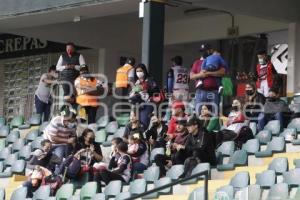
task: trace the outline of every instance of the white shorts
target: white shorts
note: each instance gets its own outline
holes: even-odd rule
[[[270,88],[269,89],[267,80],[262,80],[260,83],[260,88],[256,89],[259,90],[257,91],[261,93],[266,97],[268,97],[269,90]]]

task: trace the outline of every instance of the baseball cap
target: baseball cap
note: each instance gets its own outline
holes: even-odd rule
[[[183,102],[181,101],[175,101],[172,106],[173,109],[182,108],[180,109],[185,110],[185,106]]]
[[[189,119],[186,125],[187,126],[200,125],[200,121],[197,117],[193,116],[193,117]]]
[[[170,60],[176,63],[182,63],[183,58],[182,57],[177,55],[177,56],[174,57]]]
[[[187,120],[181,119],[182,120],[178,120],[177,119],[176,124],[186,126],[187,122]]]

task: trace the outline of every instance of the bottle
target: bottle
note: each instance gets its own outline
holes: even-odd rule
[[[171,143],[169,140],[166,145],[166,156],[170,156],[171,154]]]

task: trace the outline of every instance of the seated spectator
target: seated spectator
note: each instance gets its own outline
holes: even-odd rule
[[[262,130],[267,123],[272,120],[279,120],[280,122],[281,127],[283,127],[283,113],[288,112],[289,112],[289,110],[288,105],[284,101],[280,99],[279,94],[279,90],[276,88],[274,87],[269,90],[269,94],[264,108],[264,113],[261,115],[260,116],[258,120],[258,127],[259,131]]]
[[[257,122],[258,117],[263,111],[263,106],[265,103],[265,99],[264,95],[258,92],[255,83],[248,83],[246,84],[245,93],[245,107],[246,117],[250,119],[252,121]]]
[[[108,169],[106,169],[100,170],[98,183],[100,181],[104,181],[106,185],[111,181],[116,180],[120,180],[125,183],[129,182],[131,178],[131,174],[132,164],[130,156],[127,153],[128,149],[128,145],[124,142],[122,142],[117,145],[117,152],[111,159],[109,164]]]
[[[31,157],[28,163],[27,168],[33,168],[37,165],[46,168],[51,171],[54,172],[55,169],[55,165],[61,163],[62,159],[57,156],[54,154],[53,154],[51,150],[52,146],[51,142],[48,140],[46,139],[41,142],[41,149],[38,149],[33,152]]]
[[[212,115],[212,106],[208,104],[206,106],[205,104],[201,106],[201,108],[199,118],[202,122],[204,128],[206,128],[208,132],[211,132],[216,131],[220,129],[220,125],[219,118]]]
[[[167,132],[168,128],[156,115],[152,115],[151,120],[151,128],[146,131],[145,136],[146,134],[146,139],[149,145],[153,148],[165,147],[166,143]]]
[[[145,130],[144,124],[140,123],[138,114],[134,111],[131,111],[130,116],[130,121],[128,125],[126,126],[125,131],[123,138],[123,140],[127,142],[128,139],[130,135],[130,133],[135,132],[139,132],[140,134],[140,138],[143,139],[143,134]]]
[[[76,120],[76,111],[72,108],[66,105],[64,105],[61,109],[60,115],[53,118],[47,127],[45,128],[44,133],[44,138],[50,140],[53,146],[52,150],[54,154],[61,158],[64,158],[71,154],[74,144],[75,146],[76,138],[76,129],[77,125]]]
[[[170,135],[171,138],[173,138],[177,135],[175,135],[176,129],[176,123],[178,120],[187,119],[187,115],[185,113],[185,106],[183,102],[181,101],[175,101],[172,105],[172,116],[170,122],[169,120],[168,130],[167,134]]]
[[[128,149],[127,153],[131,156],[133,164],[133,172],[134,174],[138,173],[142,173],[147,167],[149,163],[149,155],[147,150],[147,146],[145,142],[140,139],[140,134],[138,133],[133,133],[129,136],[128,145]]]
[[[183,145],[185,145],[187,137],[188,137],[188,132],[186,128],[186,120],[179,120],[178,122],[177,120],[176,131],[176,136],[173,140],[169,140],[166,146],[166,154],[164,155],[156,155],[154,159],[154,160],[157,166],[159,166],[160,170],[160,177],[162,177],[166,175],[166,167],[169,168],[173,165],[179,164],[183,164],[186,158],[186,154],[184,150],[182,148]]]
[[[27,198],[31,198],[33,197],[33,193],[40,187],[44,178],[49,176],[53,173],[47,169],[41,166],[36,165],[34,170],[29,174],[29,180],[25,181],[22,185],[23,187],[27,187]]]

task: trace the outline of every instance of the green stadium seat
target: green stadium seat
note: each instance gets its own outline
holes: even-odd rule
[[[17,128],[22,125],[24,124],[24,116],[18,116],[14,117],[10,123],[10,128],[12,129],[13,128]]]
[[[12,148],[13,152],[17,152],[21,150],[21,148],[25,146],[25,139],[20,138],[18,139],[12,144]]]
[[[249,172],[244,171],[242,172],[238,172],[235,176],[231,178],[230,183],[229,185],[233,186],[234,190],[239,190],[243,188],[248,186],[250,182],[250,179]]]
[[[28,160],[31,156],[31,151],[32,153],[31,148],[31,146],[29,145],[25,145],[27,146],[24,146],[20,149],[19,154],[19,158],[21,159]]]
[[[229,158],[229,160],[228,164],[217,165],[217,169],[220,171],[234,170],[235,166],[242,166],[247,165],[248,158],[247,153],[245,150],[236,150],[233,155]]]
[[[94,195],[92,199],[93,200],[106,200],[106,198],[104,194],[102,193],[98,193]]]
[[[84,200],[87,199],[92,199],[92,198],[97,192],[97,182],[90,182],[86,183],[81,189],[80,194],[80,199]]]
[[[7,178],[12,176],[13,175],[12,172],[12,167],[6,167],[4,171],[0,173],[0,178]]]
[[[234,190],[233,186],[229,185],[225,186],[218,188],[215,195],[215,199],[222,199],[219,197],[223,197],[221,196],[225,197],[226,195],[226,199],[229,200],[233,200],[234,198]]]
[[[74,187],[73,184],[65,184],[61,186],[58,190],[56,194],[56,199],[59,200],[66,200],[72,196],[74,191]]]
[[[147,182],[151,183],[159,179],[159,174],[160,172],[159,167],[154,164],[153,165],[147,168],[144,172],[144,178],[146,181]]]
[[[250,122],[249,125],[250,130],[251,129],[254,136],[257,134],[257,126],[256,122]]]
[[[123,192],[119,194],[118,194],[115,199],[116,200],[125,200],[131,197],[131,196],[130,192]]]
[[[4,168],[4,162],[0,162],[0,173],[3,172]]]
[[[6,159],[11,153],[12,152],[12,148],[11,147],[7,147],[3,149],[0,151],[0,161],[2,161]]]
[[[118,124],[117,121],[111,121],[113,122],[109,122],[105,128],[107,133],[107,134],[111,134],[112,136],[116,131],[117,133],[118,128]]]
[[[41,147],[41,143],[44,139],[44,138],[40,136],[36,138],[34,139],[36,140],[32,141],[31,146],[33,151],[37,149],[40,149]]]
[[[9,126],[1,126],[0,129],[0,138],[4,138],[7,137],[10,131]]]
[[[97,123],[99,127],[105,128],[109,122],[110,118],[109,116],[103,116],[99,118],[96,122]]]
[[[272,185],[268,195],[267,200],[287,200],[289,196],[289,191],[288,184],[284,183],[279,183],[274,185]]]
[[[0,200],[5,200],[5,189],[4,188],[0,188]]]
[[[30,125],[36,126],[41,124],[41,115],[39,114],[33,114],[28,121]]]
[[[125,127],[122,127],[118,128],[118,129],[114,134],[114,138],[120,137],[118,138],[123,138],[123,137],[125,133]]]
[[[6,123],[6,121],[4,117],[0,117],[0,127],[5,125]]]
[[[295,168],[300,168],[300,159],[295,159],[293,162],[295,166]]]
[[[198,188],[197,188],[193,190],[190,194],[188,198],[188,200],[205,200],[204,196],[205,194],[204,188],[202,187]]]
[[[166,176],[170,178],[172,179],[170,180],[176,180],[183,174],[184,170],[184,165],[174,165],[167,171]]]
[[[129,191],[131,195],[144,193],[146,190],[146,180],[144,179],[137,179],[135,180],[131,182],[130,181]]]
[[[105,142],[101,144],[105,147],[107,147],[111,146],[111,142],[113,139],[114,138],[113,135],[108,135]]]
[[[284,137],[286,142],[292,142],[297,135],[296,129],[294,128],[286,128],[288,129],[284,129],[284,131],[279,135],[283,137]]]
[[[115,119],[117,120],[119,126],[125,126],[129,123],[130,119],[130,114],[123,114],[119,116]]]
[[[263,188],[269,188],[273,185],[275,184],[276,180],[276,174],[274,170],[266,170],[261,173],[257,174],[256,175],[256,184],[260,185]]]
[[[5,140],[6,139],[2,138],[0,140],[0,151],[6,147]]]
[[[287,128],[295,128],[297,132],[300,132],[300,118],[296,118],[292,119],[292,121],[288,124]]]
[[[28,123],[26,123],[24,124],[19,126],[18,129],[21,130],[30,129],[31,127],[32,126]]]
[[[18,131],[14,131],[10,132],[10,133],[6,138],[6,144],[11,144],[15,142],[19,137],[20,139],[20,132]]]
[[[300,187],[298,187],[294,197],[289,199],[290,200],[299,200],[300,198]]]
[[[67,199],[69,200],[81,200],[80,195],[72,195],[72,196]],[[84,200],[86,199],[81,199]]]
[[[255,154],[258,150],[259,152],[260,147],[259,140],[257,139],[252,139],[248,140],[244,145],[243,143],[242,149],[246,151],[248,155]]]
[[[42,134],[43,132],[50,122],[48,121],[46,121],[42,123],[39,127],[39,134]]]
[[[91,123],[93,124],[88,124],[87,128],[93,130],[94,134],[97,130],[98,131],[99,126],[95,123]]]
[[[118,180],[114,180],[116,181],[112,181],[105,187],[104,192],[105,196],[110,197],[114,197],[120,193],[122,189],[122,182]]]
[[[277,175],[280,175],[285,172],[289,170],[288,161],[289,160],[285,157],[280,157],[282,158],[274,158],[271,162],[268,167],[268,170],[274,170]]]
[[[17,160],[13,165],[11,169],[13,174],[21,175],[25,175],[25,171],[26,163],[24,160]]]
[[[41,186],[40,186],[38,190],[35,191],[33,196],[32,200],[48,200],[48,199],[50,196],[50,191],[51,193],[50,186],[51,185],[43,185]]]
[[[14,153],[9,155],[8,155],[6,159],[4,161],[5,166],[13,166],[14,164],[18,159],[18,153]]]
[[[209,171],[209,179],[210,177],[210,164],[208,163],[199,163],[192,171],[191,175],[194,175],[205,171]],[[196,183],[199,179],[204,177],[205,176],[201,176],[197,178],[196,178],[186,181],[183,183],[181,183],[185,185],[188,184],[192,184]]]
[[[288,184],[290,187],[294,187],[297,186],[297,188],[300,184],[300,168],[295,168],[297,169],[293,169],[287,172],[284,172],[283,175],[283,182]]]
[[[38,136],[39,132],[38,129],[34,129],[32,130],[27,134],[25,138],[27,143],[30,142],[34,141]]]
[[[235,145],[233,141],[227,141],[225,142],[224,142],[218,147],[217,152],[220,152],[222,156],[229,156],[233,155],[235,147]]]
[[[152,149],[152,150],[150,154],[150,160],[151,162],[154,161],[155,156],[159,154],[162,155],[166,154],[165,153],[165,152],[164,148],[156,148]]]
[[[256,136],[257,139],[259,140],[260,144],[266,144],[271,141],[272,137],[272,134],[270,130],[263,130],[259,132]]]
[[[267,146],[266,150],[257,152],[255,154],[256,157],[267,157],[272,156],[273,152],[277,153],[286,151],[285,150],[285,142],[284,137],[274,137],[267,145]]]
[[[100,129],[99,131],[95,132],[95,142],[99,144],[101,144],[105,142],[107,135],[105,129]]]
[[[172,181],[170,177],[162,177],[164,178],[160,178],[160,179],[155,181],[154,184],[155,188],[158,188],[171,183]],[[159,194],[171,194],[172,192],[172,187],[170,187],[159,191]]]
[[[273,136],[274,135],[279,135],[279,134],[281,130],[280,121],[278,120],[272,120],[270,121],[265,125],[264,130],[270,130]]]
[[[18,188],[14,191],[13,192],[11,196],[11,200],[25,200],[27,195],[27,187],[21,187],[19,188]]]

